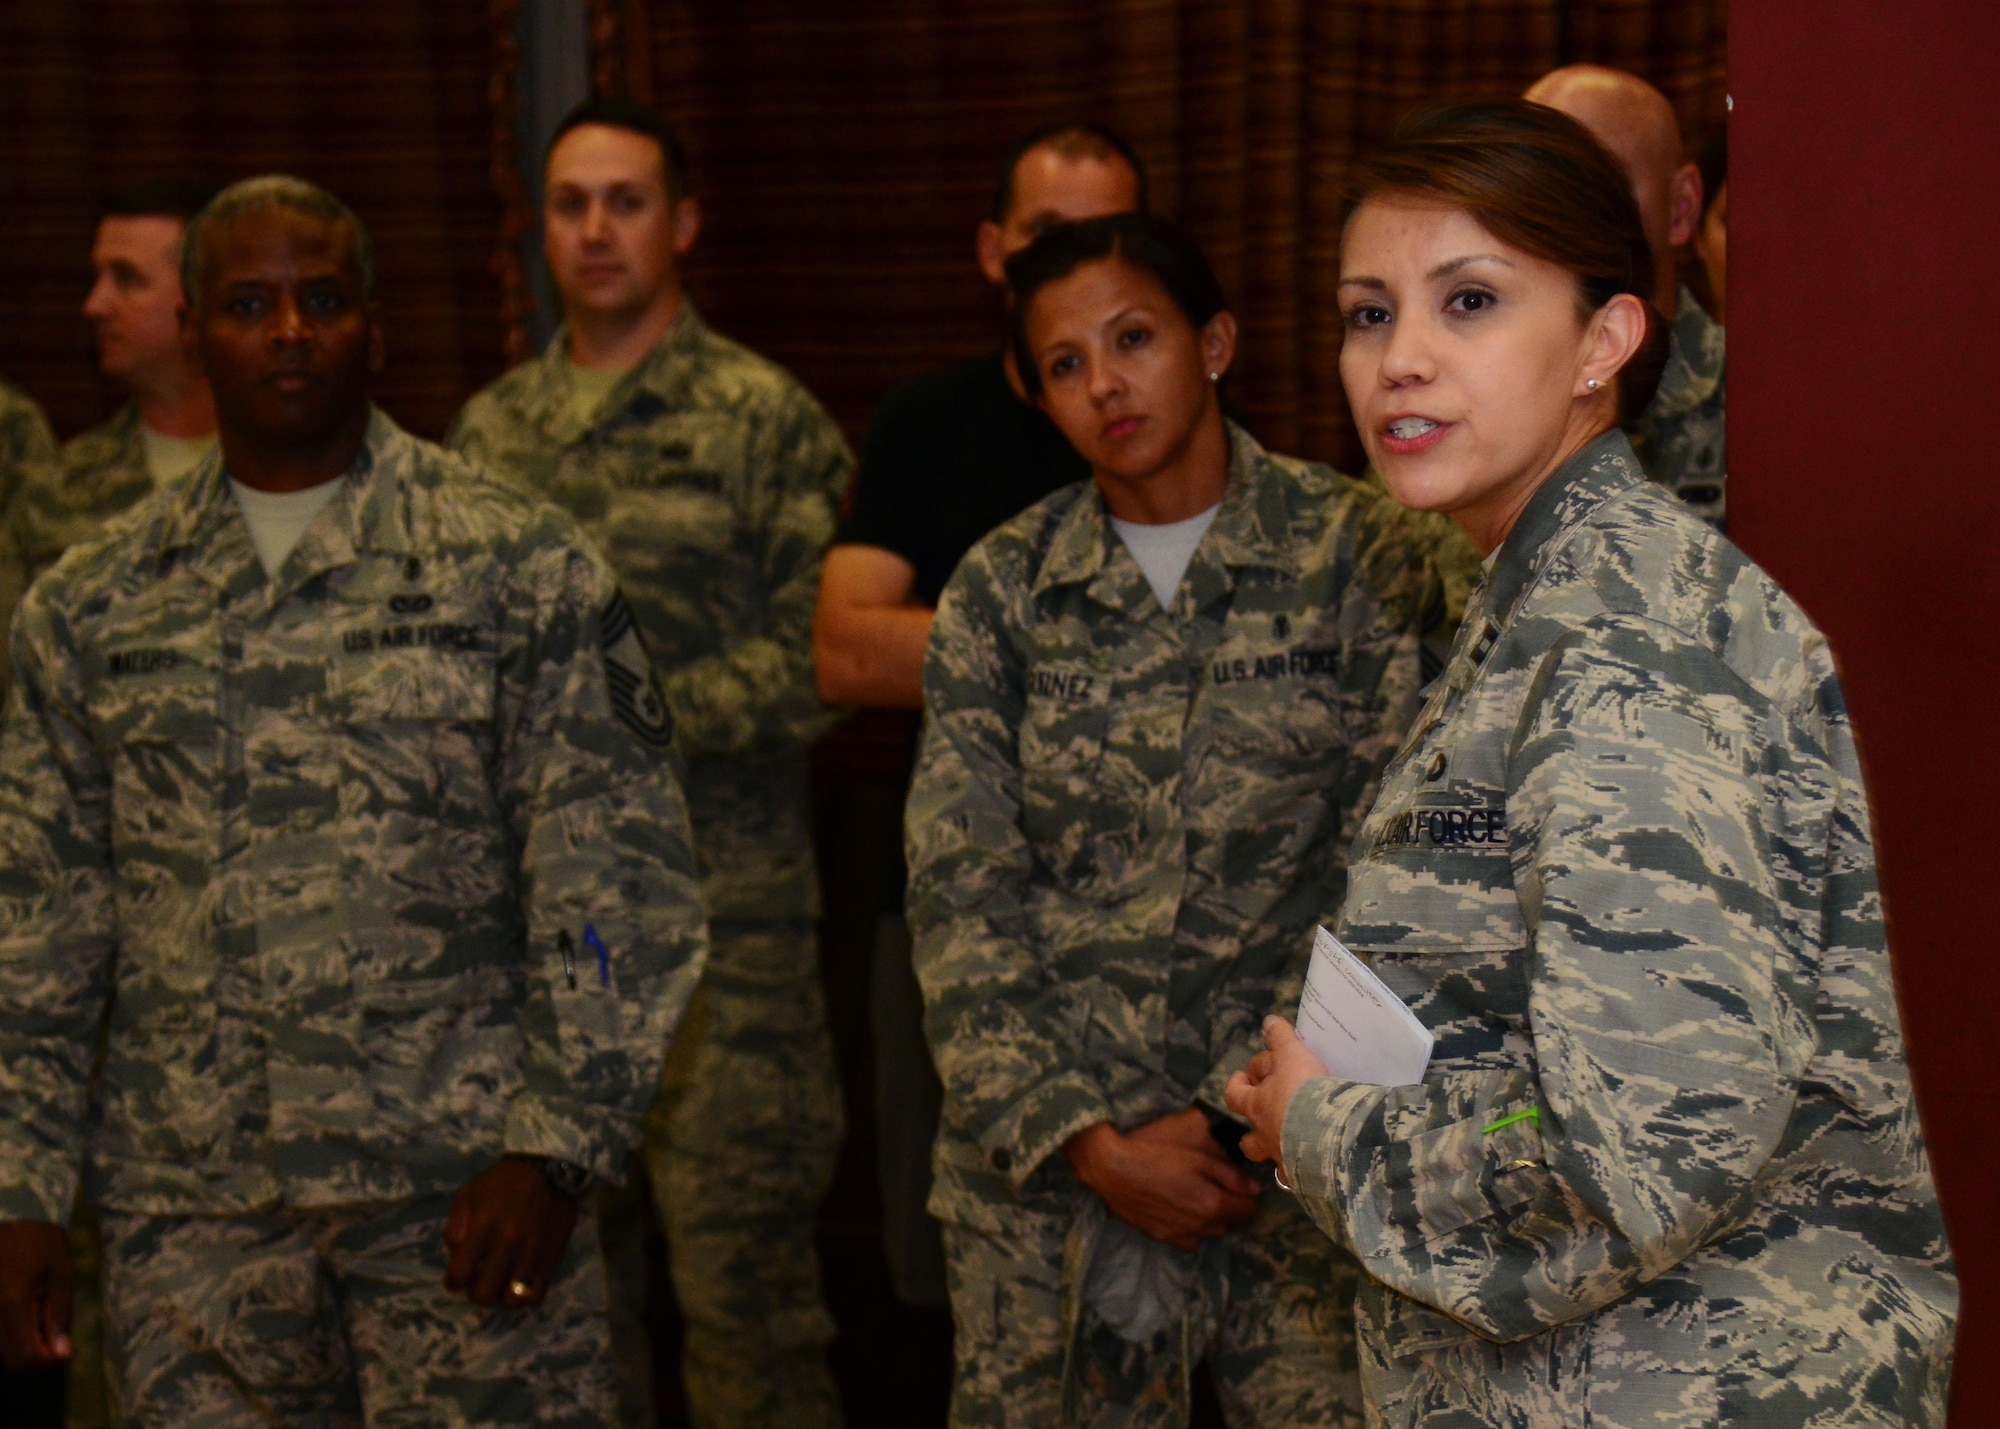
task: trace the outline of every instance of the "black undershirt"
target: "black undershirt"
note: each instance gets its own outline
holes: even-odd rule
[[[885,398],[866,436],[851,509],[837,536],[838,543],[874,546],[894,552],[915,567],[914,599],[933,608],[957,563],[987,532],[1059,488],[1090,476],[1090,468],[1047,417],[1016,395],[1008,383],[1000,354],[994,354],[911,381]]]

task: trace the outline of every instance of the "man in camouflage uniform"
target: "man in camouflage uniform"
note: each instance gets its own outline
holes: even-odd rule
[[[1277,1149],[1302,1202],[1370,1271],[1356,1306],[1371,1410],[1393,1425],[1943,1425],[1958,1291],[1904,1061],[1861,770],[1832,658],[1810,620],[1743,555],[1646,482],[1625,438],[1614,430],[1588,446],[1535,492],[1498,554],[1447,666],[1354,845],[1339,933],[1437,1035],[1424,1083],[1389,1089],[1334,1080],[1275,1022],[1270,1094],[1252,1150]],[[1258,1110],[1248,1078],[1230,1091],[1239,1112]]]
[[[189,234],[187,331],[215,385],[222,451],[61,561],[30,593],[17,623],[18,682],[0,745],[0,1218],[0,1356],[17,1369],[67,1354],[68,1215],[87,1142],[104,1225],[111,1352],[123,1417],[132,1424],[600,1424],[611,1409],[609,1341],[594,1223],[575,1200],[593,1180],[621,1176],[665,1046],[696,984],[706,945],[669,723],[610,573],[565,518],[401,432],[366,400],[379,352],[366,233],[335,198],[294,179],[258,179],[224,192]],[[100,1122],[87,1131],[86,1084],[106,1003],[112,1007]]]
[[[52,565],[67,547],[95,533],[106,519],[191,470],[214,444],[215,413],[205,373],[180,340],[178,312],[183,300],[179,270],[185,227],[211,193],[190,185],[160,183],[116,194],[106,203],[91,250],[95,279],[82,307],[95,335],[100,372],[128,392],[130,400],[109,420],[74,437],[62,447],[52,479],[25,484],[7,515],[31,580]]]
[[[24,484],[46,484],[56,463],[56,444],[45,416],[31,398],[10,383],[0,379],[0,511],[12,503]],[[28,581],[18,545],[10,538],[0,540],[0,631],[6,628]],[[8,654],[0,641],[0,695],[5,693],[8,671]]]
[[[819,897],[808,822],[805,746],[826,727],[809,655],[819,571],[853,463],[834,422],[785,371],[711,331],[683,296],[679,267],[699,224],[677,137],[651,112],[623,104],[588,104],[567,118],[548,152],[545,244],[568,319],[545,353],[472,399],[454,427],[451,445],[570,509],[617,570],[661,671],[681,750],[712,935],[709,969],[647,1126],[645,1153],[687,1330],[682,1371],[696,1426],[837,1425],[841,1410],[824,1354],[834,1328],[821,1296],[814,1232],[817,1206],[830,1182],[841,1132],[840,1092],[819,978],[815,926]],[[629,1230],[612,1263],[629,1423],[651,1423],[636,1207],[607,1207],[607,1235]]]
[[[1676,254],[1692,241],[1704,211],[1700,166],[1688,159],[1672,104],[1656,87],[1628,72],[1592,65],[1573,65],[1554,70],[1531,86],[1524,97],[1560,110],[1582,123],[1618,159],[1629,176],[1653,252],[1656,275],[1650,301],[1671,326],[1668,360],[1654,398],[1630,432],[1633,445],[1647,473],[1720,530],[1726,519],[1726,436],[1725,333],[1676,279]]]
[[[931,1209],[944,1225],[958,1341],[954,1425],[1042,1426],[1090,1413],[1137,1425],[1186,1423],[1185,1378],[1205,1356],[1237,1424],[1357,1424],[1360,1410],[1347,1305],[1355,1274],[1288,1198],[1264,1194],[1250,1219],[1185,1253],[1111,1217],[1062,1152],[1102,1122],[1126,1138],[1158,1136],[1195,1108],[1201,1139],[1234,1144],[1222,1098],[1229,1076],[1249,1061],[1267,1012],[1294,1007],[1313,931],[1342,901],[1342,855],[1417,704],[1420,636],[1437,590],[1399,507],[1330,469],[1271,454],[1232,428],[1229,488],[1167,611],[1111,523],[1097,485],[1080,482],[1046,499],[977,544],[944,590],[924,671],[929,720],[907,811],[911,922],[932,1047],[946,1091]],[[1098,1257],[1150,1257],[1175,1290],[1167,1324],[1136,1344],[1097,1304]]]
[[[180,339],[178,311],[182,303],[180,260],[185,227],[213,191],[163,182],[116,194],[105,205],[91,252],[95,278],[82,307],[96,338],[99,370],[132,397],[113,418],[63,444],[58,459],[24,481],[5,515],[24,565],[24,586],[53,564],[69,546],[96,533],[106,519],[191,470],[214,445],[215,414],[206,375]],[[70,1226],[75,1270],[71,1355],[65,1404],[69,1429],[96,1429],[111,1422],[104,1378],[101,1259],[96,1209],[80,1200]]]

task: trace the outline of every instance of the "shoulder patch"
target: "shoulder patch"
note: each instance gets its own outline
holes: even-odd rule
[[[600,639],[611,707],[618,718],[646,743],[663,748],[672,746],[674,726],[658,678],[622,591],[616,591],[600,618]]]

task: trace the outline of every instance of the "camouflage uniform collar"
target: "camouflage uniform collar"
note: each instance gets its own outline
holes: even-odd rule
[[[1484,616],[1496,628],[1504,628],[1529,587],[1578,528],[1616,495],[1645,481],[1643,470],[1624,432],[1614,427],[1576,453],[1533,494],[1511,532],[1491,558],[1485,579]]]
[[[1281,484],[1269,478],[1272,462],[1264,448],[1243,429],[1229,422],[1230,477],[1221,506],[1192,559],[1187,579],[1198,606],[1215,593],[1207,587],[1233,588],[1233,570],[1250,566],[1296,571],[1298,562],[1290,540],[1289,511]],[[1106,604],[1130,610],[1151,595],[1143,574],[1116,536],[1100,489],[1092,480],[1058,523],[1031,589],[1036,598],[1059,586],[1091,582],[1091,595]]]
[[[1671,329],[1669,352],[1657,391],[1644,416],[1647,423],[1692,412],[1711,399],[1723,381],[1726,352],[1725,330],[1711,319],[1689,290],[1683,287],[1678,291],[1676,316]]]
[[[343,481],[344,487],[286,561],[281,581],[266,581],[239,507],[231,490],[220,444],[203,459],[173,497],[164,518],[157,553],[160,570],[182,556],[217,587],[248,596],[265,584],[274,603],[313,575],[352,562],[363,550],[407,556],[414,550],[400,473],[411,438],[380,409],[371,406],[363,443]]]
[[[527,396],[531,414],[546,436],[561,444],[572,442],[621,413],[639,392],[649,393],[664,405],[674,405],[679,396],[689,360],[702,346],[710,331],[691,300],[684,295],[672,324],[650,351],[619,380],[587,419],[576,416],[568,347],[570,329],[567,322],[560,324],[539,358]]]
[[[128,401],[100,428],[116,445],[121,454],[136,451],[143,452],[142,422],[135,402]]]

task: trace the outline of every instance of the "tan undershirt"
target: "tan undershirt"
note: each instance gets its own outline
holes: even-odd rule
[[[141,421],[140,426],[146,468],[156,485],[171,482],[191,470],[215,446],[216,438],[213,433],[197,438],[179,438],[156,432]]]
[[[572,360],[566,358],[572,387],[573,412],[579,421],[587,421],[593,417],[611,391],[631,368],[586,368],[578,365]]]

